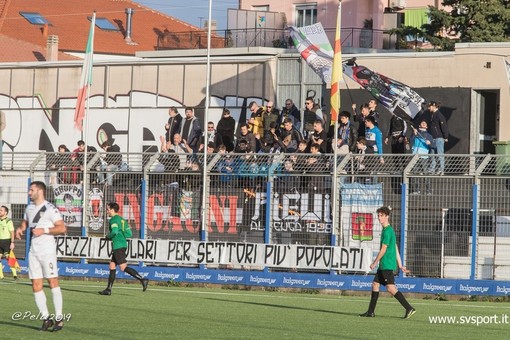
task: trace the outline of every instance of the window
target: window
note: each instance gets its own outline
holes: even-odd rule
[[[301,27],[311,25],[317,23],[317,4],[315,3],[313,4],[309,4],[297,5],[296,8],[296,23],[295,23],[297,27]]]
[[[269,11],[270,8],[269,5],[260,5],[258,6],[252,6],[252,10],[258,11],[262,11],[266,12]]]
[[[36,12],[20,12],[21,17],[22,16],[33,25],[42,25],[49,24],[49,21],[46,19],[40,14]]]
[[[101,17],[97,18],[96,19],[95,25],[99,28],[103,30],[114,31],[120,31],[120,30],[117,26],[110,22],[107,18]],[[87,19],[92,20],[92,16]]]

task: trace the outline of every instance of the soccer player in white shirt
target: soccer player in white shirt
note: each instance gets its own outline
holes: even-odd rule
[[[54,332],[62,329],[63,325],[63,316],[62,312],[63,304],[63,300],[61,290],[59,286],[58,275],[56,248],[54,236],[66,233],[66,227],[60,213],[56,207],[45,199],[46,186],[43,182],[35,181],[31,183],[28,194],[32,203],[27,206],[23,220],[19,228],[16,229],[16,238],[20,239],[27,227],[29,228],[28,235],[30,239],[29,260],[29,276],[31,280],[36,304],[43,319],[43,324],[40,330],[45,331],[52,327]],[[55,321],[50,316],[46,302],[46,296],[43,290],[43,279],[46,278],[51,289],[55,311]]]

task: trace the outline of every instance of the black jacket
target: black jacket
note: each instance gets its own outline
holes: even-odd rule
[[[434,139],[439,138],[441,138],[448,139],[449,135],[449,133],[447,123],[445,118],[443,114],[438,110],[435,111],[437,112],[431,113],[431,118],[429,127],[429,131]]]
[[[234,148],[235,125],[236,124],[235,119],[230,116],[228,117],[222,117],[218,122],[217,126],[216,131],[222,138],[223,143],[227,149],[227,151],[232,151]]]
[[[180,131],[181,123],[183,119],[183,117],[179,114],[175,114],[177,115],[173,117],[169,117],[168,121],[169,127],[170,125],[169,129],[166,129],[166,135],[165,133],[166,141],[170,141],[173,142],[173,136]]]
[[[358,134],[357,130],[352,123],[349,122],[349,125],[347,139],[347,144],[350,152],[355,153],[356,153],[357,149],[357,142]],[[343,127],[342,123],[338,129],[338,140],[344,139],[343,138],[342,134],[344,133],[344,125]]]
[[[115,165],[120,167],[122,163],[122,154],[120,154],[120,148],[118,145],[114,144],[107,149],[105,158],[105,162],[109,165]]]

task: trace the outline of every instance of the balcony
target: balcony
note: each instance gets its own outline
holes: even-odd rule
[[[282,29],[254,28],[250,29],[213,30],[211,36],[211,48],[263,47],[286,48],[293,48],[292,40],[288,30]],[[388,31],[372,29],[358,28],[342,28],[342,48],[383,49],[396,49],[397,35],[389,35]],[[164,32],[158,38],[156,44],[156,50],[193,49],[207,49],[207,30],[198,32],[194,31],[186,32]],[[326,35],[333,44],[335,34],[335,28],[325,28]]]

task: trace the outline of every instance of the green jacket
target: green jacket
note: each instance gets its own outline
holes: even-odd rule
[[[109,223],[109,227],[110,233],[106,237],[112,240],[113,251],[122,248],[127,248],[127,238],[129,238],[133,235],[126,220],[119,215],[115,215],[110,219]]]

